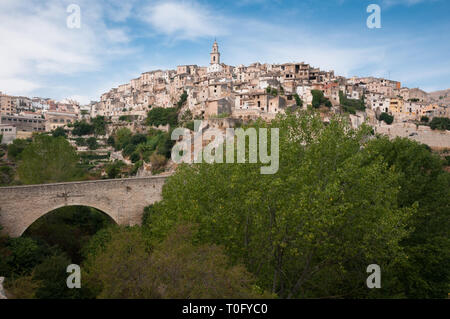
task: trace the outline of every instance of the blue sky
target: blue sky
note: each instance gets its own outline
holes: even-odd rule
[[[0,90],[9,94],[57,98],[75,98],[86,104],[90,100],[98,100],[101,94],[120,84],[126,83],[144,72],[156,69],[172,69],[181,64],[208,65],[212,42],[217,37],[222,55],[222,62],[233,65],[248,64],[258,61],[264,63],[306,62],[326,70],[333,70],[342,76],[379,76],[401,81],[404,86],[421,88],[428,91],[450,88],[450,1],[446,0],[296,0],[243,0],[239,1],[219,0],[214,1],[196,0],[145,1],[141,0],[0,0]],[[381,6],[381,29],[369,29],[366,25],[368,5],[373,3]],[[71,3],[81,7],[81,29],[67,29],[66,21],[69,14],[66,10]]]

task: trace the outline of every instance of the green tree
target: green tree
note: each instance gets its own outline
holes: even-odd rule
[[[426,116],[421,116],[421,117],[420,121],[424,123],[428,123],[429,122],[429,118]]]
[[[53,137],[57,137],[61,136],[65,138],[67,137],[66,133],[63,127],[59,127],[54,130],[53,129],[52,135]]]
[[[107,141],[107,145],[114,147],[115,147],[115,142],[114,135],[113,137],[112,135],[108,137]]]
[[[122,149],[131,142],[132,134],[132,132],[127,128],[121,128],[117,130],[115,134],[115,143],[116,149]]]
[[[28,140],[20,139],[15,139],[8,147],[8,158],[13,161],[18,160],[20,155],[26,147],[30,142]]]
[[[138,145],[147,141],[147,137],[143,134],[134,134],[131,139],[131,143],[137,146]]]
[[[124,162],[115,160],[117,161],[115,161],[110,163],[106,165],[105,170],[107,174],[108,178],[113,179],[122,177],[121,176],[121,171],[125,164]]]
[[[449,118],[439,117],[434,117],[430,123],[430,126],[432,130],[438,129],[439,130],[450,130],[450,120]]]
[[[87,145],[90,150],[94,150],[98,148],[98,146],[97,139],[95,137],[91,137],[87,139],[86,142]]]
[[[277,173],[272,175],[261,175],[260,170],[262,163],[250,164],[212,164],[180,165],[175,175],[169,178],[163,190],[163,200],[154,205],[152,214],[145,219],[153,235],[163,237],[173,225],[183,222],[199,224],[198,231],[195,236],[199,243],[223,245],[227,254],[234,263],[243,262],[248,270],[256,276],[258,285],[284,298],[327,297],[335,296],[348,297],[374,296],[377,292],[369,291],[363,284],[367,276],[365,269],[371,263],[380,264],[383,270],[385,287],[396,284],[391,265],[392,261],[404,258],[399,243],[407,234],[405,223],[414,209],[409,207],[399,209],[397,202],[399,175],[386,167],[381,159],[367,161],[368,155],[362,147],[370,134],[370,129],[364,126],[357,130],[350,129],[345,119],[335,118],[326,126],[317,113],[301,112],[297,114],[280,115],[270,124],[256,122],[255,127],[280,128],[279,152],[280,156],[280,167]]]
[[[296,104],[298,107],[302,107],[303,106],[303,102],[299,96],[298,94],[294,94],[294,98],[296,102]]]
[[[132,163],[136,163],[141,160],[141,157],[139,153],[137,152],[133,152],[130,157],[130,159]]]
[[[154,108],[148,112],[147,119],[147,125],[155,126],[157,127],[161,125],[165,125],[170,124],[168,125],[173,126],[177,125],[178,121],[178,110],[175,108]]]
[[[81,137],[78,138],[76,138],[75,141],[76,145],[79,146],[85,146],[87,145],[86,141],[87,140]]]
[[[90,291],[82,286],[81,289],[68,289],[66,281],[68,274],[66,271],[67,267],[72,263],[70,259],[63,254],[57,254],[47,258],[39,265],[34,269],[33,276],[33,281],[39,281],[39,286],[36,290],[35,295],[37,299],[75,299],[92,298],[93,296]]]
[[[262,297],[262,294],[254,292],[253,279],[243,266],[230,266],[222,248],[214,245],[194,245],[191,229],[187,226],[179,226],[172,231],[164,241],[151,247],[143,234],[143,230],[137,227],[127,229],[121,228],[116,232],[112,233],[108,242],[100,249],[96,249],[94,254],[89,255],[84,265],[86,281],[91,290],[96,292],[98,298],[181,298],[185,299],[198,298],[251,298]]]
[[[91,122],[93,129],[95,135],[105,135],[106,133],[106,122],[104,117],[102,116],[98,116],[92,119],[91,118]]]
[[[326,97],[325,99],[323,91],[319,90],[311,90],[312,96],[313,96],[312,105],[314,108],[318,108],[322,105],[326,105],[324,106],[330,107],[332,106],[330,101]]]
[[[55,138],[50,136],[38,135],[24,150],[21,155],[21,160],[17,171],[21,182],[25,184],[34,184],[69,181],[73,180],[80,172],[77,166],[79,158],[75,150],[64,137],[59,137]]]
[[[397,171],[400,175],[400,187],[397,204],[401,207],[407,207],[417,203],[418,208],[408,221],[408,227],[413,231],[400,243],[408,257],[396,265],[396,273],[402,285],[402,291],[407,298],[445,298],[450,290],[450,270],[448,266],[448,260],[450,260],[450,174],[444,170],[442,160],[430,151],[428,147],[406,138],[397,138],[391,141],[386,137],[380,137],[369,142],[367,146],[367,152],[374,158],[381,156],[391,169]]]
[[[390,115],[387,113],[383,112],[383,114],[382,112],[379,118],[380,121],[384,121],[385,123],[389,125],[393,123],[394,117]]]
[[[15,299],[35,299],[37,290],[40,286],[40,282],[33,279],[33,275],[27,275],[29,276],[24,276],[8,280],[5,284],[5,289],[6,287],[9,293]]]
[[[0,186],[5,186],[9,185],[13,182],[14,178],[14,169],[10,166],[0,166]]]
[[[344,91],[339,91],[339,96],[340,104],[345,112],[347,112],[352,114],[356,114],[356,110],[364,111],[365,109],[364,95],[361,96],[361,99],[351,99],[347,98],[343,92]]]
[[[152,167],[152,173],[156,173],[163,169],[166,163],[167,163],[167,159],[165,156],[154,153],[150,156],[150,160]]]
[[[177,108],[179,109],[183,108],[182,107],[185,103],[187,101],[188,95],[186,91],[183,91],[182,96],[181,94],[180,99],[177,103]]]
[[[73,126],[72,134],[78,136],[82,136],[87,135],[94,134],[95,130],[94,126],[90,124],[85,121],[81,121],[81,122],[78,121],[74,123]]]
[[[0,246],[0,254],[2,266],[0,269],[7,277],[15,277],[23,275],[30,275],[34,267],[45,259],[46,252],[45,248],[40,246],[36,241],[30,238],[22,237],[18,238],[4,238],[2,241],[2,249]]]

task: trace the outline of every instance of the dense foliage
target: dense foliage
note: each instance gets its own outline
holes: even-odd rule
[[[382,114],[381,112],[379,119],[380,121],[384,121],[385,123],[389,125],[393,123],[394,118],[393,116],[388,114],[388,113],[383,112]]]
[[[13,298],[27,299],[34,298],[44,299],[91,298],[96,297],[87,289],[68,289],[66,283],[67,274],[66,269],[68,265],[82,262],[81,250],[86,244],[91,236],[100,229],[111,224],[111,219],[102,213],[91,208],[83,207],[65,207],[52,212],[42,217],[30,226],[22,237],[16,238],[0,237],[0,275],[7,277],[6,288]]]
[[[300,98],[298,94],[294,94],[294,98],[296,102],[296,106],[301,107],[303,106],[303,102],[301,98]]]
[[[255,128],[279,128],[279,171],[272,175],[261,175],[260,167],[268,164],[208,164],[180,165],[176,173],[167,180],[161,201],[145,209],[142,227],[113,226],[110,218],[92,208],[80,207],[65,207],[40,218],[19,238],[0,237],[0,276],[7,276],[6,289],[15,298],[261,298],[446,298],[450,287],[450,235],[450,174],[444,170],[445,162],[423,145],[407,139],[373,136],[369,127],[363,126],[356,130],[350,128],[347,120],[337,117],[324,124],[316,112],[301,112],[279,116],[269,124],[259,121],[250,125]],[[64,137],[37,135],[30,141],[17,140],[8,147],[8,157],[19,161],[19,178],[21,183],[36,183],[69,180],[76,178],[78,157]],[[133,134],[127,128],[118,129],[109,143],[134,159],[137,168],[144,160],[149,160],[156,171],[164,166],[170,153],[169,133],[153,130],[145,134]],[[83,282],[82,289],[66,289],[66,266],[72,263],[81,264]],[[382,273],[382,289],[368,289],[366,285],[368,264],[380,264]],[[105,166],[109,179],[121,176],[124,162],[114,161]],[[0,168],[0,183],[11,183],[12,174],[9,170]]]
[[[146,134],[132,134],[128,128],[121,128],[114,134],[114,143],[113,143],[117,150],[122,150],[122,154],[127,157],[131,157],[130,158],[134,164],[142,160],[147,162],[151,161],[152,157],[161,156],[167,159],[171,157],[171,150],[175,142],[171,138],[171,132],[166,133],[166,132],[159,130],[151,130]]]
[[[169,124],[171,126],[176,126],[178,122],[178,110],[175,108],[164,108],[158,107],[160,108],[153,108],[148,112],[147,119],[147,124],[153,126],[157,127],[161,125],[165,125]]]
[[[22,183],[27,184],[36,184],[69,181],[80,173],[77,166],[79,158],[75,150],[64,137],[59,137],[55,138],[51,136],[41,135],[37,135],[32,142],[24,148],[20,155],[20,160],[18,170],[18,174]]]
[[[313,97],[312,104],[312,105],[314,108],[318,108],[323,105],[324,105],[327,107],[331,107],[332,105],[328,98],[324,97],[324,95],[323,91],[319,90],[311,90],[311,93]]]
[[[77,136],[92,135],[92,134],[99,135],[105,135],[106,133],[106,122],[104,118],[105,117],[99,116],[98,117],[91,119],[91,123],[89,123],[83,120],[84,121],[78,121],[73,124],[73,127],[72,134]]]
[[[183,105],[187,102],[188,95],[186,91],[183,91],[182,95],[180,97],[179,101],[177,103],[177,108],[180,109],[184,106]]]
[[[450,119],[448,118],[438,117],[434,117],[430,123],[430,125],[431,129],[436,130],[434,129],[443,130],[450,130]]]
[[[445,267],[449,252],[448,241],[449,201],[448,173],[442,171],[442,163],[425,148],[409,140],[368,139],[370,130],[364,127],[356,131],[349,129],[343,120],[335,119],[325,126],[317,115],[305,114],[298,116],[291,114],[273,121],[268,127],[280,127],[280,169],[276,175],[260,175],[260,164],[201,164],[180,167],[175,175],[168,180],[163,191],[163,200],[146,213],[145,222],[155,237],[163,237],[178,223],[195,223],[199,225],[196,235],[197,242],[222,245],[233,263],[242,263],[257,279],[258,285],[282,298],[327,297],[367,298],[374,297],[445,297],[449,286],[449,274]],[[373,263],[380,265],[383,273],[383,289],[369,290],[365,285],[366,267]],[[266,126],[260,123],[255,126]]]
[[[351,99],[347,98],[345,94],[341,91],[339,91],[339,96],[340,104],[345,112],[351,113],[352,114],[356,114],[356,110],[364,111],[365,109],[364,95],[362,95],[361,99]]]
[[[52,131],[52,135],[53,137],[57,137],[61,136],[65,138],[67,137],[67,135],[63,127],[60,127],[56,128],[56,129]]]
[[[109,230],[100,233],[93,239],[93,243],[101,242],[102,246],[94,245],[86,248],[85,276],[88,287],[100,298],[181,298],[185,299],[198,298],[247,298],[262,297],[257,288],[253,286],[254,281],[252,275],[248,273],[242,265],[231,266],[221,246],[203,244],[199,245],[193,243],[191,227],[187,226],[179,226],[168,234],[167,238],[160,243],[151,244],[141,228],[117,228],[113,233]]]

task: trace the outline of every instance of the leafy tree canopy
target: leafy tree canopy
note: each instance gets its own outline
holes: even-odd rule
[[[77,165],[79,158],[75,150],[64,137],[59,137],[56,138],[44,135],[39,135],[34,138],[32,143],[25,147],[21,155],[21,160],[19,163],[18,174],[22,183],[27,184],[34,184],[69,181],[72,180],[80,173]]]
[[[153,126],[168,125],[173,126],[177,125],[178,121],[178,110],[175,108],[154,108],[148,112],[147,119],[147,124]]]
[[[115,232],[103,232],[99,235],[108,240],[100,249],[96,249],[88,256],[84,266],[87,285],[99,298],[181,298],[185,299],[198,298],[260,298],[264,296],[254,284],[253,276],[247,272],[242,265],[230,266],[227,257],[224,253],[222,248],[215,245],[197,245],[193,243],[193,235],[190,226],[177,226],[162,242],[151,246],[145,236],[143,230],[137,227],[131,228],[116,228]]]
[[[313,112],[302,112],[295,114],[280,115],[270,124],[257,122],[254,127],[280,128],[280,167],[278,173],[271,175],[260,175],[261,164],[201,164],[180,166],[176,174],[169,178],[163,190],[163,200],[155,205],[145,220],[153,235],[163,237],[175,225],[181,222],[195,223],[199,225],[196,235],[197,242],[222,245],[233,263],[243,262],[248,270],[256,276],[258,285],[282,297],[328,297],[332,296],[351,297],[374,296],[377,292],[368,290],[365,284],[367,264],[376,263],[382,266],[385,286],[396,285],[396,280],[392,266],[393,260],[405,260],[399,242],[409,234],[405,224],[416,208],[410,206],[402,208],[398,206],[399,174],[388,168],[380,157],[369,161],[370,155],[363,147],[371,130],[364,126],[357,130],[351,129],[343,118],[333,118],[328,126],[322,123],[319,115]]]

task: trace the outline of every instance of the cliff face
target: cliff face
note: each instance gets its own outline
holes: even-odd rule
[[[0,299],[7,299],[6,294],[3,287],[4,277],[0,277]]]
[[[445,89],[447,90],[434,91],[436,92],[430,92],[429,95],[433,101],[439,103],[450,104],[450,89]]]

